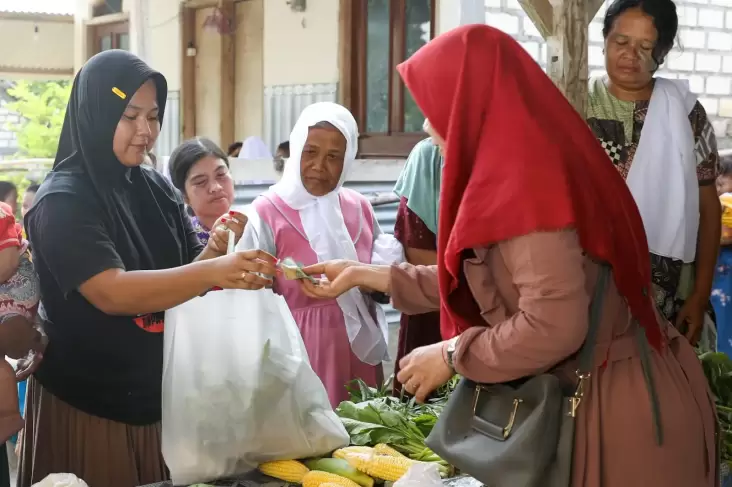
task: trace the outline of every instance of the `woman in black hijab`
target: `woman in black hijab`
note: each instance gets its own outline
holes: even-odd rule
[[[240,237],[247,219],[241,214],[225,215],[205,249],[200,243],[184,210],[184,203],[166,179],[142,162],[156,141],[164,111],[167,91],[165,78],[129,52],[114,50],[95,55],[76,75],[53,169],[39,190],[25,221],[34,252],[34,262],[41,284],[43,315],[49,343],[37,372],[28,384],[27,419],[18,485],[27,487],[54,472],[72,472],[93,486],[128,487],[165,480],[167,475],[160,448],[161,393],[164,311],[214,288],[258,289],[272,282],[255,274],[274,275],[273,257],[258,251],[243,252],[225,256],[227,225]]]

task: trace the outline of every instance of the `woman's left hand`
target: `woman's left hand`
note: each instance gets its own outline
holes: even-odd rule
[[[330,299],[338,297],[353,288],[358,286],[359,284],[353,271],[359,267],[358,264],[345,260],[336,260],[307,267],[302,270],[309,275],[323,275],[327,278],[320,280],[315,283],[307,279],[299,280],[303,293],[309,297],[317,299]]]
[[[447,342],[442,342],[418,348],[414,350],[400,361],[400,371],[397,376],[397,380],[404,385],[406,391],[414,396],[417,402],[423,403],[435,389],[446,383],[455,373],[446,362],[444,356],[444,348]]]
[[[676,328],[681,331],[694,347],[700,338],[703,330],[705,313],[708,307],[708,299],[701,298],[696,294],[692,294],[684,303],[677,316],[676,321]]]
[[[233,230],[235,235],[235,244],[239,241],[242,236],[248,220],[247,216],[242,213],[234,211],[230,211],[219,219],[213,229],[211,230],[209,240],[207,245],[210,250],[218,255],[225,255],[227,251],[229,235],[228,229]]]

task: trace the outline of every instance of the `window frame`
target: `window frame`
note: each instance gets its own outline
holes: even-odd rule
[[[409,133],[401,131],[404,125],[404,106],[406,89],[396,69],[396,65],[402,62],[406,57],[406,0],[389,0],[389,26],[390,38],[388,82],[389,92],[388,133],[366,133],[367,91],[366,74],[368,0],[340,0],[340,102],[351,110],[362,132],[359,141],[359,158],[381,159],[390,158],[406,158],[416,143],[427,136],[424,132]],[[430,39],[435,38],[436,22],[436,0],[430,0]]]
[[[101,39],[109,34],[111,37],[111,45],[110,49],[119,49],[119,42],[120,36],[124,34],[128,36],[128,43],[129,41],[129,21],[124,21],[120,22],[117,22],[93,26],[93,46],[92,55],[102,52],[101,49]]]

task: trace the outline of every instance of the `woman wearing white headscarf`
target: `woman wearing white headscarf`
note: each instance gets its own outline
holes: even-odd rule
[[[358,128],[353,116],[345,107],[332,103],[317,103],[306,107],[290,135],[291,153],[281,181],[255,200],[252,206],[256,213],[251,218],[239,246],[243,248],[267,249],[281,259],[289,257],[304,265],[336,259],[389,264],[403,260],[403,248],[393,237],[382,233],[369,201],[357,192],[343,187],[357,154]],[[371,386],[379,386],[383,378],[382,362],[387,359],[387,325],[384,313],[368,294],[356,289],[335,299],[324,301],[307,298],[297,282],[278,277],[274,281],[274,290],[284,296],[301,331],[312,366],[326,387],[333,407],[348,398],[345,385],[358,377]]]
[[[269,160],[273,159],[273,156],[266,144],[261,138],[255,136],[251,136],[243,141],[242,146],[237,156],[238,158],[248,160]]]

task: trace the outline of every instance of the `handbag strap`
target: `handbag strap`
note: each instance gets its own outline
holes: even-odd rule
[[[587,335],[578,355],[578,366],[577,373],[579,377],[588,376],[593,368],[594,362],[594,353],[601,321],[605,295],[610,274],[610,266],[602,263],[599,267],[597,280],[589,310],[589,319]]]
[[[577,372],[578,382],[574,397],[572,399],[572,417],[575,413],[584,394],[584,384],[589,378],[594,365],[594,353],[601,320],[605,294],[610,275],[610,266],[602,263],[599,268],[597,281],[589,311],[589,319],[587,336],[578,356],[578,365]],[[654,433],[656,441],[659,446],[663,443],[663,432],[660,414],[660,406],[650,363],[650,351],[645,333],[642,327],[638,326],[636,332],[636,337],[639,348],[639,354],[650,401]]]

